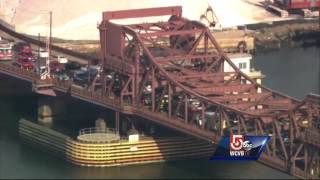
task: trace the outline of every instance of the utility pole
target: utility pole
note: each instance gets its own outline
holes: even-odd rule
[[[46,76],[50,76],[50,53],[48,53],[48,58],[47,56],[46,60],[46,64],[47,74]],[[50,39],[50,38],[47,37],[46,45],[47,45],[48,52],[51,51],[50,50],[50,41],[49,43]]]
[[[51,55],[51,51],[52,37],[52,11],[49,12],[50,16],[50,29],[49,44],[49,50],[48,55],[49,53],[49,59]]]

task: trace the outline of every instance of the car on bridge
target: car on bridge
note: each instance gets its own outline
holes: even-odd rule
[[[70,80],[70,77],[65,73],[67,72],[60,71],[55,73],[54,72],[53,77],[61,81],[66,81]]]
[[[77,70],[79,70],[81,68],[81,64],[79,62],[73,61],[68,61],[65,65],[66,70],[70,72]]]
[[[72,79],[74,83],[75,84],[85,88],[89,87],[93,82],[95,85],[96,86],[100,86],[102,85],[99,76],[100,78],[99,72],[100,71],[95,68],[81,68],[80,70],[76,70],[73,72]],[[117,81],[115,81],[115,86],[117,83]]]
[[[34,63],[30,60],[25,58],[21,58],[23,59],[17,59],[13,64],[21,68],[29,70],[30,69],[34,69],[35,67]]]
[[[52,54],[54,55],[51,55],[52,58],[60,63],[64,64],[68,63],[68,59],[66,57],[59,55]]]
[[[20,42],[16,43],[13,47],[14,52],[15,50],[16,58],[19,59],[27,59],[34,62],[36,61],[36,58],[32,51],[31,45],[28,43],[23,42]]]
[[[79,70],[75,70],[77,71],[74,71],[72,79],[73,83],[80,86],[84,88],[86,88],[90,85],[88,85],[89,76],[87,71]]]
[[[59,62],[54,60],[55,61],[50,61],[49,68],[50,66],[50,72],[55,73],[64,71],[65,69],[64,65],[60,63]]]

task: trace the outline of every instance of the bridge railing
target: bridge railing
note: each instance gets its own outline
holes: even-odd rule
[[[100,94],[95,92],[89,91],[88,90],[73,86],[71,86],[71,94],[75,96],[79,96],[93,102],[99,103],[109,107],[112,106],[113,108],[117,108],[117,109],[121,108],[121,106],[120,99],[111,97],[112,96],[104,96]]]
[[[34,78],[33,79],[33,83],[34,83],[40,86],[43,85],[53,85],[53,79],[40,79],[36,77]]]
[[[72,82],[70,80],[66,81],[64,81],[53,78],[52,81],[53,85],[57,88],[62,90],[67,91],[71,88]]]
[[[15,66],[14,66],[10,64],[0,63],[0,70],[1,70],[8,73],[16,75],[20,77],[22,77],[31,81],[31,80],[36,79],[40,78],[39,77],[36,73],[30,70],[28,70]]]
[[[104,128],[93,127],[89,128],[86,128],[79,130],[79,135],[92,134],[99,133],[103,133],[107,134],[109,133],[114,134],[118,134],[116,130],[112,128]]]

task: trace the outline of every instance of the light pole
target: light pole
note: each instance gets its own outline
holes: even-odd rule
[[[48,51],[49,55],[49,59],[51,54],[51,50],[52,36],[52,11],[49,12],[50,18],[50,31],[49,35],[50,33],[49,40],[49,53]]]
[[[50,76],[50,61],[51,51],[52,35],[52,11],[49,11],[49,37],[47,35],[46,42],[46,50],[48,53],[47,57],[46,58],[46,62],[45,64],[47,73],[45,73],[43,74],[43,78],[51,77]],[[48,12],[48,11],[44,11],[47,12]]]
[[[51,51],[52,35],[52,11],[49,11],[49,22],[50,20],[49,25],[49,38],[47,38],[47,46],[48,56],[46,60],[47,76],[50,77],[50,63]]]

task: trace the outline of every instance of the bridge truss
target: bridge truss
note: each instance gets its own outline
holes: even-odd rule
[[[319,154],[320,145],[319,114],[319,96],[311,94],[301,101],[267,88],[259,84],[242,72],[235,66],[218,45],[213,33],[205,26],[199,22],[186,19],[182,17],[182,8],[178,7],[173,7],[103,12],[103,20],[99,26],[102,56],[101,61],[105,70],[94,82],[102,81],[102,88],[97,87],[95,82],[92,86],[92,91],[100,91],[102,95],[119,99],[121,105],[129,107],[134,114],[197,137],[214,142],[218,141],[220,137],[229,133],[251,135],[270,135],[271,139],[260,160],[267,164],[299,177],[319,177],[320,173]],[[170,16],[166,22],[145,23],[124,25],[114,22],[119,19],[141,18],[150,16]],[[224,66],[229,65],[233,70],[232,72],[224,72]]]

